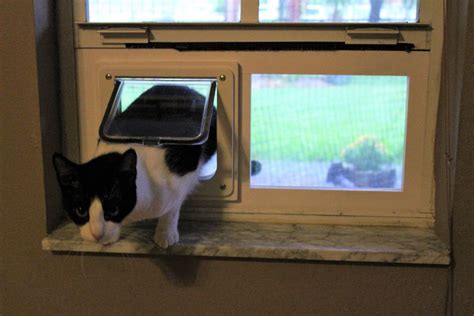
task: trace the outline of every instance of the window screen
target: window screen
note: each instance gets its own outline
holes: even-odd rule
[[[315,75],[253,74],[251,80],[251,161],[259,166],[259,172],[251,174],[251,188],[290,188],[352,190],[381,190],[400,191],[403,187],[403,179],[408,91],[408,77],[404,76]]]
[[[308,22],[337,23],[339,22],[382,23],[405,22],[414,23],[418,21],[418,10],[419,0],[260,0],[259,5],[259,20],[262,22]]]
[[[88,22],[240,22],[240,0],[200,0],[196,1],[182,0],[87,0],[87,16]]]

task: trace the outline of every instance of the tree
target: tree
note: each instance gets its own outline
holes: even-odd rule
[[[374,23],[379,22],[380,18],[380,13],[382,5],[383,0],[370,0],[371,8],[369,17],[369,21],[370,23]]]
[[[332,21],[336,22],[342,20],[342,15],[341,8],[349,4],[350,0],[332,0],[334,1],[330,1],[335,4]]]
[[[300,16],[301,12],[300,13],[301,5],[301,0],[279,0],[279,15],[280,21],[287,21],[296,22],[300,20]]]

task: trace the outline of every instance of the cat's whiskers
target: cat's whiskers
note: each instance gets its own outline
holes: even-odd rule
[[[126,266],[128,266],[129,270],[130,270],[132,275],[132,279],[134,279],[135,273],[135,266],[133,260],[133,256],[127,253],[124,253],[122,254],[125,258],[126,263],[125,261]],[[134,283],[133,281],[132,283]]]
[[[140,248],[142,244],[149,244],[150,242],[151,241],[146,239],[146,238],[139,236],[132,236],[128,239],[132,242],[135,243],[135,248]]]
[[[87,278],[87,275],[85,271],[84,256],[84,252],[81,252],[80,255],[80,263],[82,276],[85,278]]]
[[[149,238],[145,236],[140,235],[131,233],[129,232],[124,232],[123,231],[122,236],[133,242],[142,242],[148,244],[153,241]]]
[[[58,278],[55,278],[56,280],[61,279],[63,280],[61,285],[63,290],[61,292],[62,294],[61,301],[65,301],[68,291],[66,288],[67,283],[68,277],[64,277],[69,274],[66,272],[66,268],[72,266],[69,264],[67,264],[67,260],[69,260],[69,258],[74,258],[76,257],[76,253],[72,251],[67,251],[63,253],[62,254],[62,261],[60,265],[62,267],[61,271],[62,277]],[[76,259],[72,259],[70,260],[74,260]]]
[[[136,259],[134,255],[129,253],[120,253],[120,254],[124,259],[124,264],[126,268],[127,271],[130,271],[130,278],[128,283],[129,283],[131,288],[135,287],[136,281]]]

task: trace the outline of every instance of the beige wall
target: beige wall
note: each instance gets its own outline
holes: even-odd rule
[[[185,257],[134,257],[68,254],[55,254],[41,250],[40,242],[46,231],[45,208],[57,203],[56,189],[50,183],[52,177],[49,158],[58,145],[60,140],[56,132],[57,106],[57,79],[55,73],[54,28],[42,28],[49,19],[43,19],[50,9],[49,1],[1,0],[0,37],[0,119],[1,202],[0,209],[0,315],[98,315],[103,313],[132,314],[275,314],[392,314],[443,315],[446,307],[449,275],[448,269],[444,267],[289,262],[250,260],[226,260]],[[467,278],[473,274],[471,250],[474,227],[467,222],[473,223],[472,198],[463,193],[473,185],[457,187],[457,210],[466,220],[460,224],[460,233],[455,236],[460,245],[455,251],[462,268],[454,283],[459,286],[458,312],[473,311],[474,304],[465,290],[472,290],[472,284],[466,285]],[[471,166],[468,162],[473,131],[466,120],[461,126],[460,152],[462,183],[471,184],[474,177]],[[461,113],[472,121],[474,103],[472,96],[467,91],[464,96],[465,110]],[[35,35],[34,8],[42,15],[36,19],[37,29],[43,30]],[[468,83],[474,79],[473,70],[465,77]],[[466,63],[472,68],[474,57],[471,53]],[[474,23],[469,23],[470,36],[474,37]],[[36,51],[35,40],[40,51]],[[470,236],[470,241],[462,235]]]
[[[453,207],[453,237],[454,267],[453,281],[454,293],[453,297],[454,315],[474,315],[474,196],[473,192],[474,184],[474,72],[474,6],[470,5],[468,12],[467,34],[465,40],[465,51],[464,76],[462,88],[461,104],[459,116],[459,129],[456,170]]]

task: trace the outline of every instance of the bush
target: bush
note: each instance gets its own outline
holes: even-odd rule
[[[343,163],[351,164],[356,170],[365,171],[379,171],[384,163],[388,163],[388,157],[385,148],[378,138],[366,135],[361,137],[354,142],[343,149],[342,154]]]

